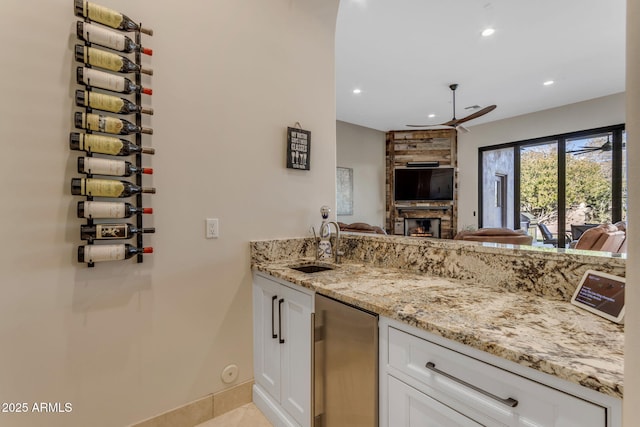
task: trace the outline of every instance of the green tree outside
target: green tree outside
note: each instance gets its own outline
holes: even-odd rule
[[[589,221],[602,223],[611,221],[611,201],[612,197],[611,178],[611,162],[600,158],[596,155],[587,155],[581,156],[567,155],[566,160],[566,205],[569,210],[578,206],[583,203],[590,208],[591,217]],[[555,148],[544,150],[524,150],[521,157],[521,210],[530,214],[539,222],[546,223],[552,223],[557,221],[558,209],[557,199],[558,181],[557,174],[558,169],[557,150]]]

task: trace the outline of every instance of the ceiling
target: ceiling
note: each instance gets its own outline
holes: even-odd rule
[[[449,84],[459,84],[456,94],[456,118],[464,117],[476,111],[464,107],[497,104],[497,109],[483,117],[464,123],[466,127],[617,93],[625,91],[625,0],[340,0],[336,33],[336,79],[337,119],[382,131],[408,129],[405,124],[436,124],[452,119],[452,98]],[[491,37],[481,37],[481,31],[492,26],[496,31]],[[548,87],[542,83],[549,80],[556,82]],[[352,93],[355,88],[362,90],[360,94]]]

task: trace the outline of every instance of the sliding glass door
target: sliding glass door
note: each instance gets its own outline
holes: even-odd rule
[[[561,231],[558,227],[559,195],[558,144],[555,140],[547,143],[524,144],[519,147],[520,172],[519,177],[519,211],[521,215],[530,219],[530,223],[537,228],[532,230],[535,239],[544,242],[542,231],[537,224],[541,224],[555,236]]]
[[[626,219],[626,197],[627,193],[625,135],[623,125],[480,148],[479,196],[480,227],[492,227],[527,228],[528,233],[534,236],[534,244],[543,244],[549,246],[566,247],[587,229],[592,226],[604,223],[613,223]]]
[[[482,180],[483,194],[482,217],[484,226],[493,228],[502,227],[514,228],[514,207],[513,203],[515,184],[514,161],[514,150],[513,147],[482,152]]]

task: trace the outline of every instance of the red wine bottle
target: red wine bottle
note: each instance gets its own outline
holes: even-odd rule
[[[129,141],[120,138],[93,134],[88,134],[72,132],[70,135],[70,148],[73,150],[84,151],[90,153],[97,153],[118,156],[127,156],[138,153],[154,155],[155,149],[147,147],[141,147]]]
[[[89,23],[78,21],[77,24],[77,37],[89,43],[100,45],[115,50],[128,53],[136,52],[140,52],[151,56],[153,53],[152,49],[142,47],[141,45],[134,43],[132,39],[123,34],[106,29],[98,25],[94,25]]]
[[[115,96],[94,92],[80,90],[76,90],[75,97],[75,102],[77,106],[84,107],[121,114],[131,114],[139,112],[145,114],[153,115],[153,108],[144,108],[126,99]]]
[[[95,262],[114,261],[128,259],[138,254],[146,254],[153,253],[153,248],[149,247],[137,248],[129,244],[97,245],[78,246],[78,262],[95,263]]]
[[[77,217],[90,219],[101,218],[115,218],[119,219],[124,218],[128,218],[134,215],[145,214],[153,214],[153,208],[138,208],[129,203],[123,202],[106,202],[84,201],[79,201],[77,204]]]
[[[126,120],[108,116],[88,113],[76,112],[74,116],[75,122],[75,126],[79,128],[114,134],[121,134],[125,135],[137,133],[153,134],[153,130],[149,128],[140,127]]]
[[[82,225],[81,228],[81,240],[98,240],[121,239],[127,239],[131,238],[138,233],[155,233],[155,228],[138,228],[126,223],[113,223],[109,224],[103,223],[104,224]]]
[[[139,72],[144,74],[153,75],[153,70],[144,68],[136,64],[127,58],[116,54],[95,48],[76,44],[75,47],[75,55],[76,61],[91,65],[97,67],[122,73],[128,73]]]
[[[72,178],[71,183],[71,194],[76,195],[96,197],[103,197],[118,198],[129,197],[136,194],[145,193],[156,194],[155,188],[141,187],[126,181],[104,179],[82,178]]]
[[[128,17],[120,12],[83,0],[74,0],[74,11],[76,16],[90,19],[91,21],[98,22],[113,28],[125,31],[139,31],[149,35],[153,35],[153,30],[141,27]]]
[[[79,157],[77,163],[77,169],[79,173],[99,175],[120,176],[127,177],[136,174],[153,174],[153,168],[140,168],[127,161],[106,159],[93,157]]]
[[[150,95],[153,93],[152,89],[143,87],[135,84],[128,78],[95,69],[84,67],[77,67],[77,71],[76,75],[78,84],[95,87],[111,91],[129,94],[138,92]]]

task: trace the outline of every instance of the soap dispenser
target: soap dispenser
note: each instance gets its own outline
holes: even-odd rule
[[[319,230],[319,234],[320,240],[318,244],[318,254],[317,259],[330,259],[332,255],[332,251],[330,239],[331,233],[331,228],[328,220],[330,211],[329,207],[325,205],[321,207],[322,222]]]

